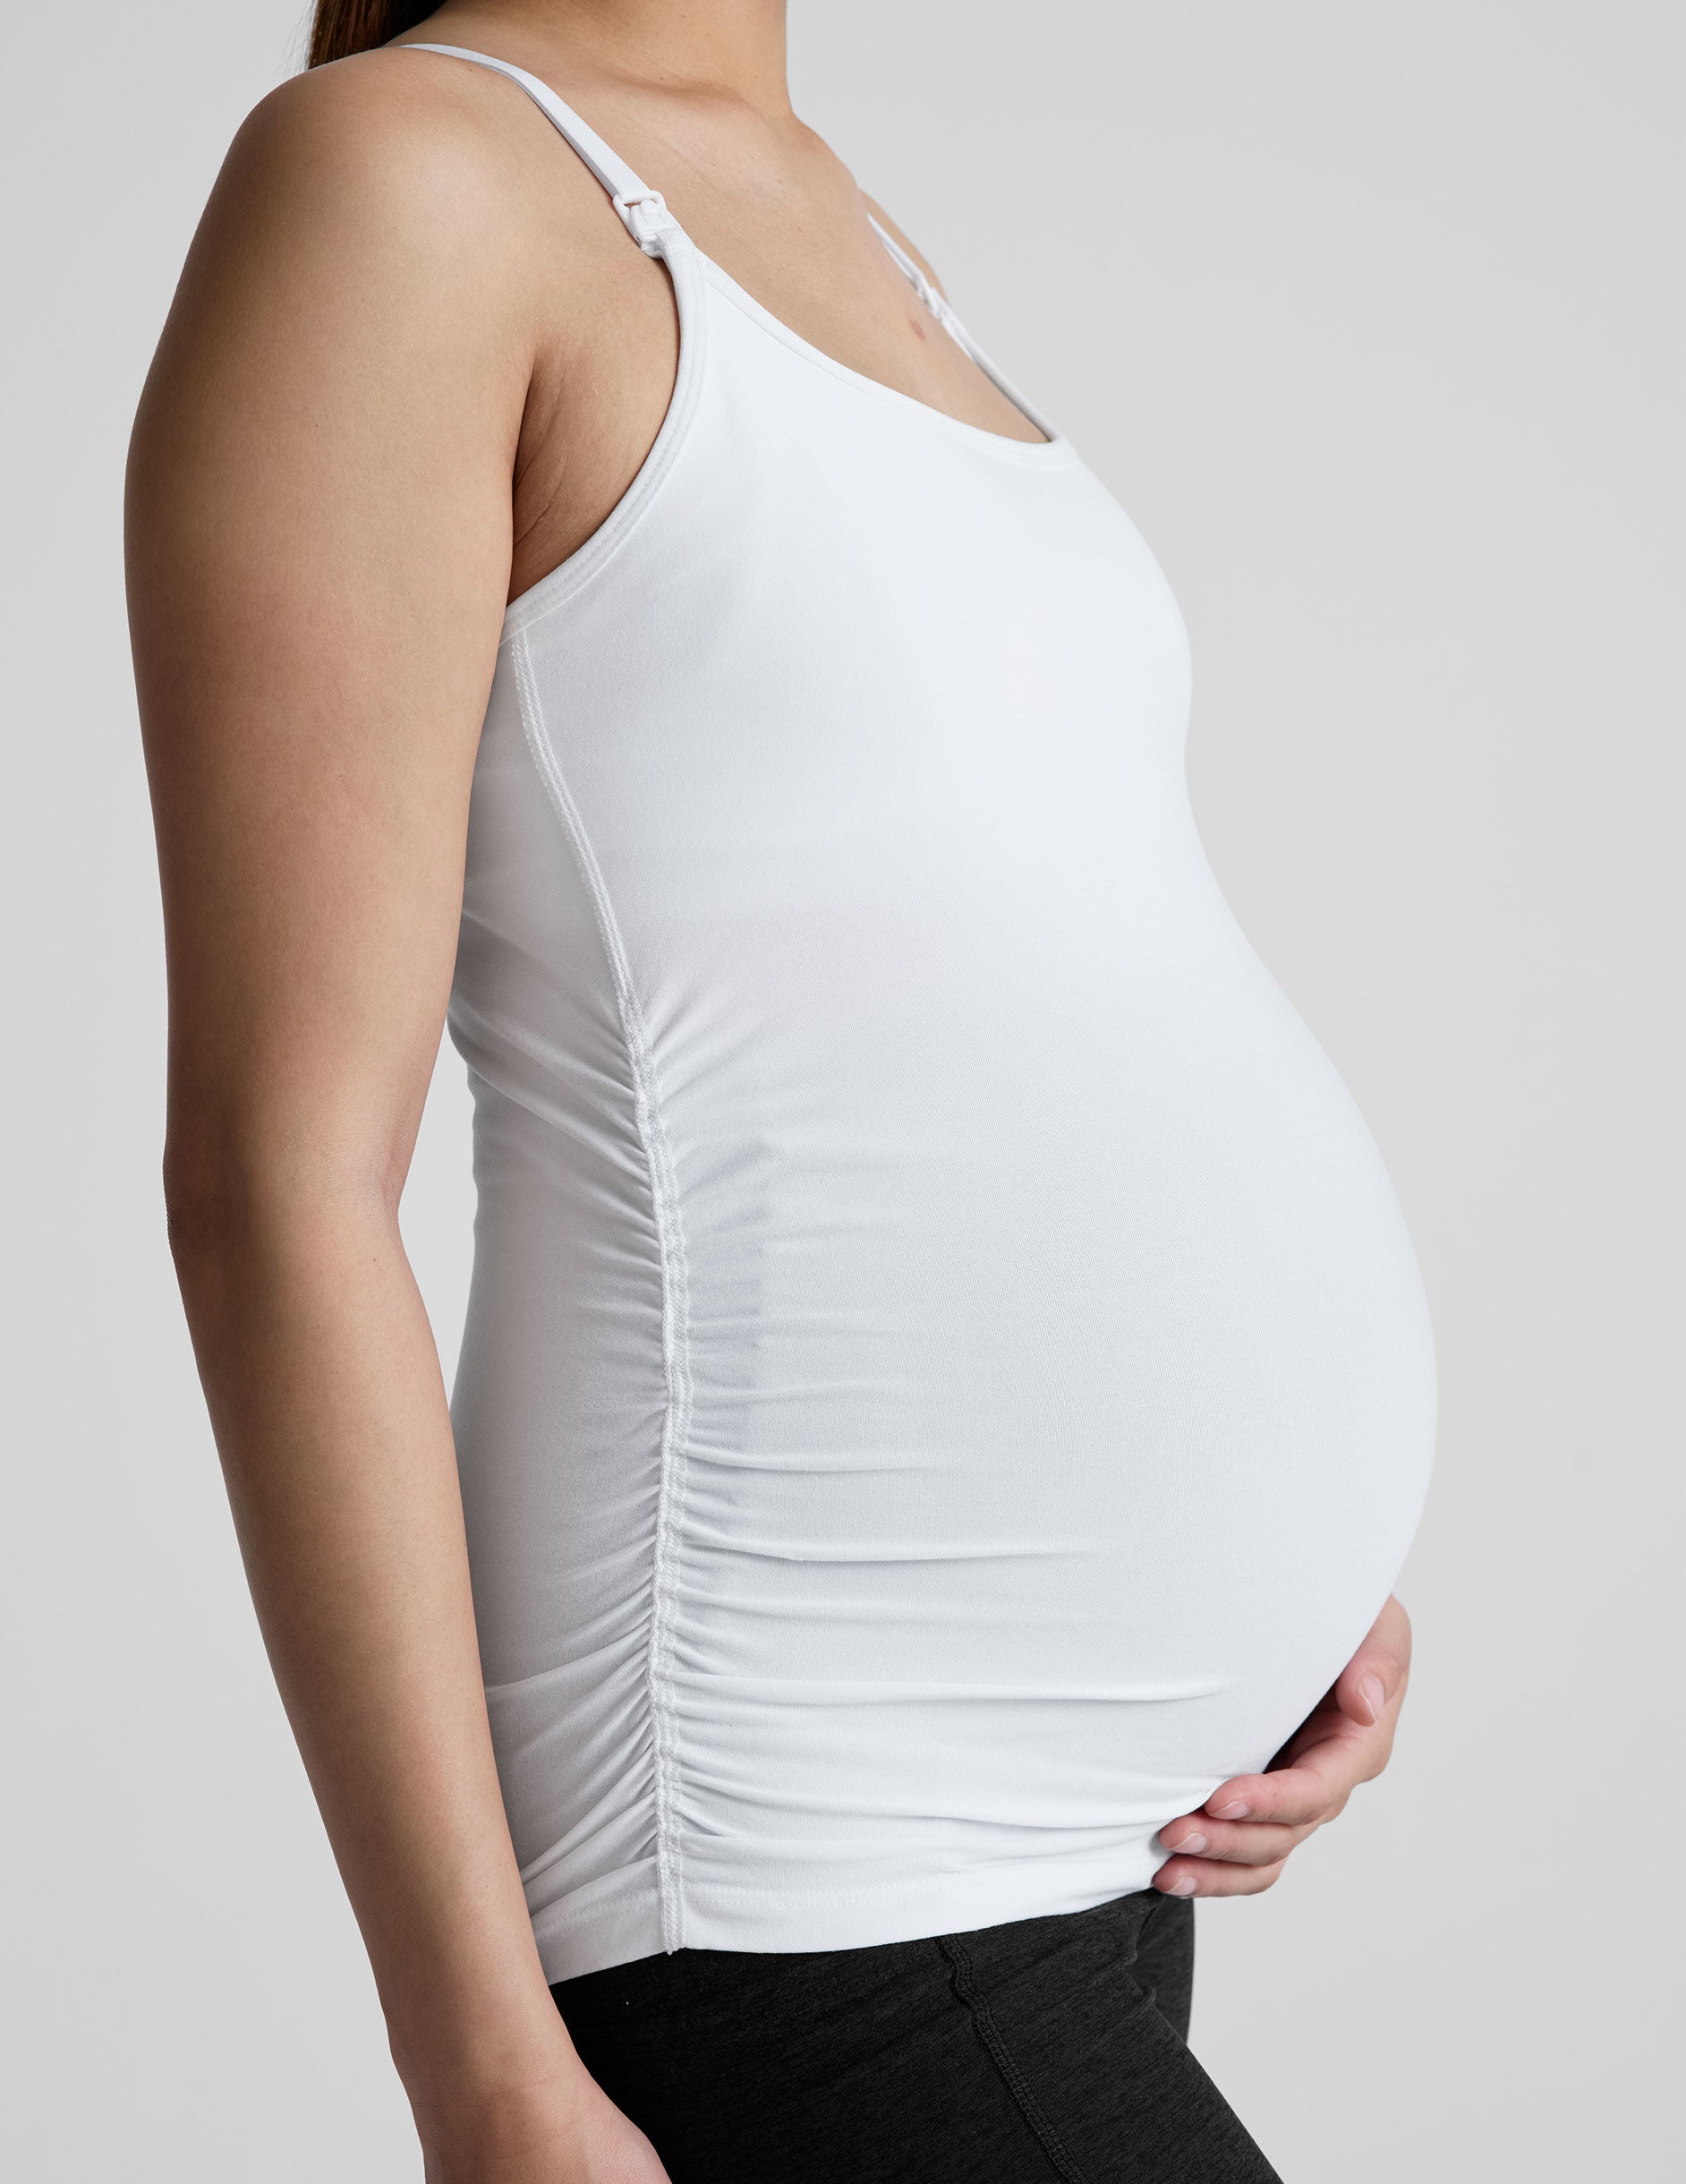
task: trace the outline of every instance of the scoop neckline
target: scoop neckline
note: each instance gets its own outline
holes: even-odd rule
[[[1013,388],[983,354],[967,347],[989,377],[1050,437],[1040,442],[1016,440],[972,424],[842,363],[780,320],[677,227],[664,236],[663,260],[672,283],[679,325],[676,371],[668,407],[653,441],[621,498],[596,530],[561,562],[507,602],[502,620],[500,649],[592,582],[634,531],[679,456],[700,397],[710,349],[706,294],[711,289],[773,338],[823,371],[870,397],[929,422],[929,427],[1009,464],[1057,470],[1077,465],[1077,453],[1071,443]]]
[[[711,286],[774,338],[831,375],[898,407],[918,414],[938,428],[1000,454],[1006,460],[1045,464],[1052,458],[1064,463],[1075,458],[1075,448],[1059,428],[1044,418],[968,338],[962,347],[1008,401],[1046,436],[1042,440],[1023,440],[973,423],[843,363],[804,337],[768,308],[692,240],[683,228],[676,231]],[[674,230],[662,236],[665,243]]]
[[[931,420],[938,429],[1001,453],[1007,460],[1041,463],[1070,461],[1075,453],[1066,438],[997,367],[951,312],[942,313],[951,337],[1011,405],[1044,436],[1028,442],[966,421],[844,363],[796,331],[696,244],[658,192],[649,189],[547,81],[498,55],[404,35],[387,41],[387,49],[407,47],[479,65],[512,80],[531,97],[570,148],[609,192],[624,222],[649,253],[671,262],[676,249],[692,259],[714,286],[773,337],[840,380]],[[653,200],[664,216],[654,236],[647,239],[633,225],[622,196]],[[915,268],[869,208],[868,217],[887,252],[918,291],[924,286]],[[596,154],[579,141],[582,133]]]

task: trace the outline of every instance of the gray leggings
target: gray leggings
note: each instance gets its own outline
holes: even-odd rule
[[[551,1991],[591,2075],[651,2138],[676,2184],[1281,2184],[1273,2170],[1187,2046],[1194,1956],[1193,1904],[1146,1889],[1089,1909],[931,1938],[828,1952],[782,1954],[685,1949],[570,1979]]]

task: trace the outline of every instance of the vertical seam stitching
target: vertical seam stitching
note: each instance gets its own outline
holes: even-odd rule
[[[980,2039],[1024,2119],[1064,2184],[1088,2184],[1088,2180],[1069,2152],[1009,2048],[979,1984],[969,1952],[956,1937],[938,1936],[937,1944],[949,1966],[954,1992],[969,2012]]]
[[[661,1270],[663,1367],[667,1397],[661,1439],[645,1678],[651,1725],[656,1813],[657,1883],[664,1951],[672,1952],[684,1945],[683,1864],[677,1816],[680,1771],[670,1691],[673,1653],[673,1592],[692,1405],[689,1346],[689,1281],[675,1168],[661,1109],[650,1043],[621,934],[595,855],[549,740],[524,628],[512,644],[520,706],[530,751],[564,829],[590,894],[612,981],[634,1089],[634,1122],[647,1166]]]

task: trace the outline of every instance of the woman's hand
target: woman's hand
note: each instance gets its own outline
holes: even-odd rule
[[[1321,1826],[1340,1814],[1355,1787],[1379,1775],[1387,1763],[1409,1677],[1410,1646],[1409,1617],[1397,1599],[1390,1597],[1371,1631],[1327,1695],[1262,1774],[1230,1779],[1212,1794],[1201,1809],[1171,1821],[1160,1830],[1160,1842],[1173,1854],[1154,1876],[1156,1889],[1177,1895],[1230,1896],[1259,1893],[1279,1879],[1289,1854]]]
[[[553,2084],[514,2099],[503,2096],[476,2113],[456,2110],[444,2127],[436,2129],[417,2118],[424,2146],[424,2184],[668,2184],[668,2173],[647,2137],[609,2099],[576,2062]]]

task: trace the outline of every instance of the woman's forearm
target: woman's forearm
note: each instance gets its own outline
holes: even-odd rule
[[[173,1192],[172,1242],[247,1572],[269,1657],[373,1966],[396,2060],[427,2137],[431,2112],[517,2096],[521,2086],[576,2069],[540,1966],[499,1796],[482,1693],[449,1420],[433,1341],[392,1211],[379,1193],[327,1178],[312,1189],[243,1184],[238,1192]]]

